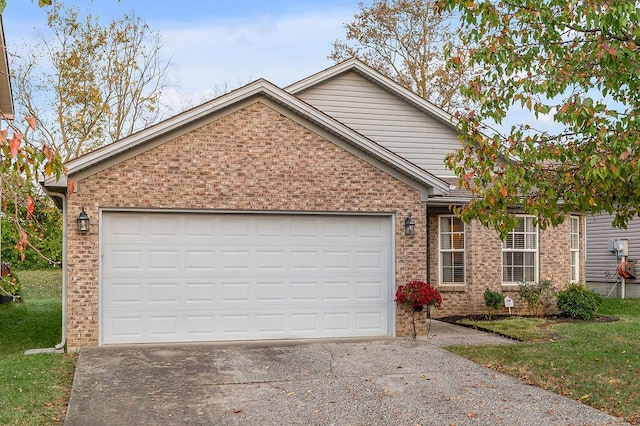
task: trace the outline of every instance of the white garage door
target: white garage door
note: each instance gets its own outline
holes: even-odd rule
[[[388,335],[390,330],[392,242],[390,217],[358,216],[151,213],[147,212],[104,212],[102,216],[101,239],[102,249],[100,293],[100,331],[102,344],[297,338]]]

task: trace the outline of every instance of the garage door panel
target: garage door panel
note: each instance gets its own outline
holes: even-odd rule
[[[178,250],[162,249],[150,249],[147,251],[148,267],[150,272],[159,272],[163,273],[170,272],[179,272],[181,267],[181,254]]]
[[[286,289],[285,287],[286,283],[283,281],[279,282],[257,282],[255,288],[256,286],[256,303],[266,303],[283,302],[287,301]]]
[[[120,343],[175,342],[305,337],[378,336],[389,334],[391,303],[391,225],[389,217],[252,215],[129,213],[106,212],[102,217],[101,314],[101,340],[103,344]]]
[[[131,273],[137,271],[143,271],[145,266],[144,261],[144,251],[137,249],[130,249],[115,247],[103,256],[103,267],[110,273],[118,273],[118,271],[126,273]]]
[[[178,220],[168,215],[153,215],[147,220],[148,236],[150,240],[159,239],[163,239],[171,237],[176,237],[184,233],[183,229],[184,221]]]
[[[193,272],[198,273],[215,271],[217,263],[217,254],[215,250],[205,249],[185,249],[184,255],[185,265],[184,265],[186,273]]]
[[[221,261],[220,266],[222,270],[248,270],[252,262],[251,255],[251,251],[247,250],[222,250],[221,255]]]
[[[181,284],[177,281],[171,282],[158,282],[150,281],[147,287],[147,298],[149,306],[156,306],[161,305],[166,306],[177,305],[183,302],[182,297],[183,293]]]
[[[184,286],[184,290],[185,304],[190,305],[202,304],[206,306],[211,306],[216,300],[216,290],[217,286],[212,282],[195,282],[186,280]]]
[[[356,290],[356,299],[364,301],[365,300],[375,302],[380,302],[387,299],[385,293],[387,290],[382,280],[375,281],[371,280],[372,281],[358,281],[355,286]]]

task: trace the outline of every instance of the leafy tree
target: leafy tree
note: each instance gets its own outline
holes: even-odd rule
[[[104,144],[120,139],[157,121],[160,109],[160,96],[166,85],[166,75],[169,64],[160,58],[161,41],[159,34],[153,31],[138,17],[129,14],[116,19],[103,26],[98,19],[90,15],[82,17],[77,9],[56,4],[47,11],[49,33],[39,33],[37,45],[29,49],[16,66],[14,82],[17,108],[38,119],[41,125],[36,135],[59,153],[67,161]]]
[[[13,269],[41,269],[56,268],[60,266],[62,255],[62,218],[57,208],[49,198],[41,192],[35,184],[16,175],[9,175],[3,195],[2,235],[1,247],[2,251],[2,262],[11,262]],[[29,213],[29,207],[21,201],[32,196],[32,209]],[[24,246],[18,245],[19,241],[23,241]]]
[[[640,212],[640,147],[639,143],[640,119],[640,12],[635,1],[604,2],[597,0],[439,0],[439,7],[447,13],[459,13],[462,25],[460,32],[463,45],[470,46],[466,53],[473,67],[481,67],[481,72],[464,88],[463,93],[477,103],[477,107],[459,115],[459,129],[466,146],[448,159],[462,186],[473,191],[473,201],[461,211],[466,220],[477,219],[486,225],[493,225],[503,237],[515,224],[511,209],[517,208],[537,216],[541,227],[560,224],[567,212],[580,211],[594,213],[604,211],[615,215],[614,225],[623,226]],[[504,130],[499,129],[507,120],[509,109],[522,108],[533,116],[551,121],[553,126],[538,129],[530,122],[521,123]],[[452,64],[461,60],[453,55]]]
[[[40,7],[42,7],[47,6],[52,4],[52,0],[38,0],[38,3]],[[0,0],[0,14],[3,12],[7,4],[6,5],[6,0]]]
[[[455,68],[447,67],[444,53],[446,49],[455,49],[461,57],[465,54],[455,44],[455,31],[450,28],[451,17],[445,14],[437,14],[434,8],[436,0],[376,0],[370,5],[359,2],[360,12],[355,15],[353,21],[345,25],[346,31],[346,41],[334,41],[332,54],[328,57],[337,62],[355,57],[424,98],[447,110],[453,110],[462,106],[467,102],[459,95],[459,87],[468,80],[470,72],[462,60]]]

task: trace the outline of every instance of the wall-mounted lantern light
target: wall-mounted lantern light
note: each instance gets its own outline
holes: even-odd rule
[[[84,209],[84,207],[82,207],[82,211],[81,212],[78,216],[76,220],[77,224],[77,230],[81,233],[88,233],[89,231],[89,224],[90,220],[87,214]]]
[[[415,223],[412,219],[412,215],[413,214],[409,213],[408,214],[404,221],[405,229],[405,235],[409,236],[414,235],[415,235]]]

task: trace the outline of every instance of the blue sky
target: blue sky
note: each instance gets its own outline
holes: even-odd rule
[[[345,38],[344,23],[349,22],[358,11],[358,0],[312,0],[298,1],[282,0],[262,1],[240,0],[231,1],[183,0],[94,0],[63,0],[64,4],[78,7],[107,22],[112,18],[132,11],[147,22],[151,28],[160,32],[164,45],[162,51],[164,56],[172,60],[171,75],[172,85],[167,94],[174,102],[196,104],[212,98],[222,90],[234,88],[262,77],[280,86],[285,86],[332,65],[328,57],[334,40]],[[37,0],[7,0],[7,6],[3,14],[5,33],[10,50],[34,36],[35,28],[45,29],[46,10],[37,7]]]
[[[243,0],[62,0],[65,5],[74,6],[101,19],[105,23],[114,18],[132,12],[146,21],[152,29],[160,32],[164,45],[161,53],[172,62],[169,79],[171,84],[165,91],[164,103],[170,107],[165,116],[212,99],[222,93],[262,77],[283,87],[331,66],[333,62],[327,59],[334,41],[345,37],[344,24],[351,21],[359,9],[358,0],[273,0],[269,1]],[[46,8],[39,8],[36,0],[8,0],[3,16],[5,34],[10,51],[18,51],[23,40],[33,38],[36,28],[46,29]],[[534,122],[533,113],[516,109],[508,122]],[[551,126],[550,117],[544,117],[537,121],[537,126],[547,128]],[[363,0],[366,5],[372,0]]]

